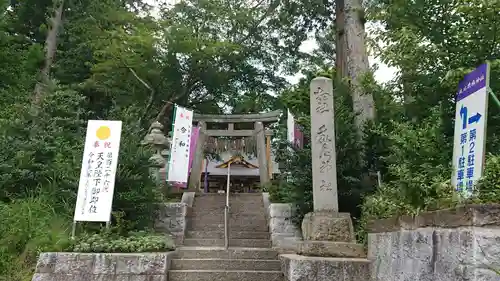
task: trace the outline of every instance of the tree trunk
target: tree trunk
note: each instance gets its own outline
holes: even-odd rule
[[[57,48],[57,40],[60,28],[62,27],[62,17],[64,5],[65,0],[54,0],[54,6],[55,10],[54,15],[49,21],[49,28],[45,44],[45,61],[43,66],[40,71],[40,75],[39,80],[35,86],[34,94],[32,104],[32,108],[37,112],[39,107],[43,100],[44,96],[46,92],[46,88],[49,83],[50,79],[50,71],[53,63]]]
[[[347,57],[346,50],[345,25],[345,19],[344,0],[336,0],[336,18],[335,22],[336,28],[336,57],[335,61],[336,67],[336,77],[337,81],[342,81],[347,75],[347,68],[346,61]]]
[[[345,29],[347,60],[346,62],[348,75],[351,80],[351,84],[353,105],[353,109],[356,114],[355,122],[360,136],[363,137],[363,125],[368,121],[374,120],[375,116],[375,109],[373,95],[370,93],[364,93],[362,85],[363,79],[369,71],[369,67],[368,56],[365,43],[364,16],[364,11],[359,0],[345,0]]]
[[[411,80],[410,81],[411,70],[406,67],[402,67],[401,70],[401,76],[403,92],[403,106],[405,115],[414,123],[418,122],[417,115],[415,111],[413,109],[413,103],[416,101],[415,96],[412,95],[413,92]]]

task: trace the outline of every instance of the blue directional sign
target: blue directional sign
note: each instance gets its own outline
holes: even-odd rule
[[[489,64],[486,63],[467,74],[459,84],[459,88],[456,97],[455,131],[454,136],[453,165],[452,183],[457,192],[461,193],[465,197],[469,197],[473,192],[474,186],[483,174],[485,149],[488,94],[487,90],[489,86]]]

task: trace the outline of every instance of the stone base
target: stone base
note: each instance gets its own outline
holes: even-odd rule
[[[354,232],[352,221],[349,213],[341,213],[329,211],[317,211],[306,214],[302,222],[302,228],[303,240],[310,241],[325,241],[348,242],[356,242]]]
[[[298,254],[306,256],[325,257],[353,258],[366,258],[366,254],[363,245],[355,243],[347,242],[316,241],[302,241],[299,246]]]
[[[300,237],[294,237],[291,236],[287,237],[282,237],[277,241],[273,240],[273,248],[281,254],[294,254],[298,253],[300,245],[302,241]]]
[[[310,257],[303,256],[292,254],[280,255],[282,271],[285,276],[285,280],[290,281],[342,281],[346,280],[353,281],[365,281],[370,280],[370,261],[366,259],[338,258]]]
[[[108,253],[104,254],[96,253],[41,253],[32,280],[35,281],[50,281],[61,280],[84,281],[118,280],[139,281],[165,281],[167,278],[167,273],[169,269],[170,261],[175,252],[168,252],[164,253],[128,253],[114,254]]]

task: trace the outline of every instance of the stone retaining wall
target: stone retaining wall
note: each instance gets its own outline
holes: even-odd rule
[[[310,257],[292,254],[285,254],[280,255],[281,267],[283,273],[286,281],[370,281],[369,277],[370,263],[368,259],[340,258]],[[415,280],[407,280],[410,281],[421,281],[417,279]]]
[[[178,244],[182,244],[186,229],[186,220],[191,209],[194,201],[195,192],[185,192],[182,197],[181,202],[168,203],[164,203],[160,204],[156,221],[155,226],[156,231],[164,232],[172,235],[177,245]]]
[[[273,248],[276,248],[285,252],[296,252],[297,243],[301,238],[301,234],[300,230],[292,222],[292,205],[285,203],[269,203],[268,208],[266,205],[266,199],[264,199],[264,203],[267,208],[267,214],[269,226],[269,230],[270,230]]]
[[[373,281],[436,280],[443,281],[480,281],[500,281],[500,276],[494,270],[500,270],[500,205],[470,205],[451,209],[425,213],[415,217],[403,216],[387,219],[374,221],[369,224],[369,247],[368,256],[372,261],[371,275]]]
[[[68,280],[75,281],[167,281],[167,272],[169,268],[171,255],[175,252],[169,252],[167,253],[148,253],[126,254],[108,254],[86,253],[42,253],[39,258],[35,273],[31,281],[64,281]]]

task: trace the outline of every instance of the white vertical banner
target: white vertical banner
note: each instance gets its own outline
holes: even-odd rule
[[[169,163],[167,182],[185,183],[188,181],[189,167],[189,160],[190,148],[189,148],[191,140],[192,124],[193,111],[176,105],[175,110],[171,149]]]
[[[109,222],[111,214],[114,190],[115,178],[118,161],[122,125],[122,121],[89,120],[88,123],[83,157],[77,198],[74,216],[74,221]]]
[[[287,134],[288,142],[293,143],[295,143],[295,126],[294,117],[288,109],[287,111]]]

